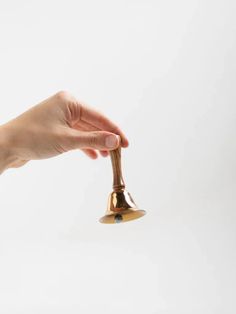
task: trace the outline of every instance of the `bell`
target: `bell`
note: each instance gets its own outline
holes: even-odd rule
[[[99,220],[101,223],[105,223],[109,224],[125,222],[139,218],[145,215],[146,212],[137,208],[137,206],[129,193],[125,188],[124,180],[122,175],[121,162],[121,149],[120,147],[112,151],[110,151],[110,155],[112,164],[113,174],[113,192],[109,196],[107,210],[105,215]]]

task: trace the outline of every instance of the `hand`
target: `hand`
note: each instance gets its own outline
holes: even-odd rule
[[[128,140],[118,126],[116,125],[101,113],[84,104],[66,92],[62,91],[40,103],[19,116],[0,127],[0,145],[1,147],[0,160],[2,160],[2,167],[0,164],[0,172],[10,167],[17,167],[21,166],[30,160],[49,158],[74,149],[80,149],[93,159],[98,158],[97,150],[104,157],[108,155],[108,151],[117,148],[120,144],[123,148],[128,146]]]

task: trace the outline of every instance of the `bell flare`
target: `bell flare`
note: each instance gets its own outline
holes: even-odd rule
[[[137,209],[135,208],[132,208],[128,209],[120,210],[115,213],[108,214],[104,216],[98,220],[102,223],[107,224],[112,224],[121,223],[133,220],[140,218],[146,214],[147,213],[143,210]]]

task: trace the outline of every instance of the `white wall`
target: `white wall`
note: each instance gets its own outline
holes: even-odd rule
[[[68,90],[79,98],[105,112],[123,128],[130,140],[130,146],[123,154],[124,174],[128,189],[140,207],[147,210],[148,214],[145,218],[129,223],[109,226],[98,223],[98,218],[104,213],[112,182],[110,159],[89,160],[82,153],[75,151],[50,160],[32,162],[20,169],[7,171],[0,177],[0,312],[6,314],[50,313],[153,314],[231,314],[235,313],[236,273],[235,189],[236,185],[236,94],[235,90],[236,76],[236,1],[131,1],[127,0],[113,1],[15,1],[0,1],[0,124],[61,89]]]

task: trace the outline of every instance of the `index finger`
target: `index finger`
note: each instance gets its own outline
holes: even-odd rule
[[[129,143],[127,138],[121,129],[113,122],[100,112],[87,105],[80,103],[80,119],[85,122],[100,129],[101,130],[108,131],[118,135],[121,137],[121,146],[126,148],[129,144]]]

